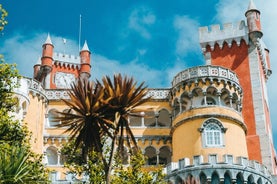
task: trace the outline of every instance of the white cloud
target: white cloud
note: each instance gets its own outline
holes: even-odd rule
[[[32,33],[26,34],[22,32],[14,33],[12,37],[8,38],[1,44],[0,51],[4,56],[6,62],[12,63],[16,63],[19,71],[22,76],[32,77],[33,73],[33,67],[36,62],[40,59],[42,51],[42,46],[46,39],[48,33]],[[50,35],[56,53],[57,52],[76,53],[78,56],[78,47],[75,41],[68,39],[66,44],[63,43],[63,38],[54,35]]]
[[[268,91],[271,114],[271,120],[274,133],[276,138],[277,132],[277,87],[276,83],[277,79],[277,64],[276,60],[277,56],[277,37],[276,35],[277,25],[275,20],[277,20],[277,11],[274,10],[273,7],[277,7],[277,0],[267,0],[266,2],[262,0],[253,0],[256,5],[257,9],[259,9],[261,13],[261,17],[262,29],[264,34],[263,39],[265,43],[270,51],[271,61],[271,69],[273,70],[273,74],[271,76],[268,81]],[[218,20],[223,23],[227,21],[228,22],[232,22],[244,19],[245,20],[244,14],[248,7],[249,1],[233,0],[220,0],[220,1],[217,7],[217,12],[218,12],[216,16]],[[277,145],[277,137],[275,140],[275,145]]]
[[[194,20],[186,16],[175,16],[173,24],[174,24],[174,28],[178,34],[178,37],[176,41],[176,53],[178,57],[183,57],[187,54],[192,51],[194,52],[199,49],[198,38],[198,31],[199,23]]]
[[[155,87],[162,86],[162,81],[159,79],[163,76],[163,72],[148,67],[148,66],[140,64],[138,58],[146,53],[148,51],[145,49],[138,49],[138,56],[131,61],[123,64],[117,60],[110,59],[102,55],[92,52],[91,65],[92,63],[92,79],[96,79],[100,80],[105,75],[112,75],[116,73],[121,73],[125,75],[132,76],[139,82],[145,81],[149,87]],[[33,34],[26,36],[22,33],[15,33],[14,36],[8,39],[7,38],[2,47],[0,44],[0,53],[3,53],[7,62],[12,63],[17,63],[18,68],[21,75],[29,77],[32,77],[33,73],[33,67],[37,62],[38,58],[40,58],[42,50],[41,51],[42,46],[46,39],[47,35],[46,33],[41,33]],[[54,46],[54,52],[70,54],[73,53],[78,56],[78,45],[76,41],[67,38],[65,46],[63,42],[63,37],[59,37],[51,34],[51,39]]]
[[[163,75],[163,71],[156,70],[153,68],[149,68],[148,66],[140,64],[138,58],[136,58],[133,60],[125,64],[120,63],[120,61],[109,59],[104,56],[96,54],[94,54],[92,59],[93,61],[92,78],[95,79],[100,79],[105,75],[107,75],[112,76],[113,74],[120,73],[124,75],[127,75],[134,78],[136,81],[141,82],[145,81],[145,84],[150,87],[157,87],[162,86],[162,81],[160,80]]]
[[[128,27],[132,30],[135,31],[140,34],[143,38],[148,39],[152,38],[151,37],[151,34],[149,30],[148,30],[150,26],[154,24],[156,20],[156,17],[152,11],[145,7],[139,7],[132,11],[130,16],[129,17]]]

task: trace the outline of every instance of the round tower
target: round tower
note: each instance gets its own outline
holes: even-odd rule
[[[34,71],[33,76],[33,78],[38,80],[38,78],[41,66],[41,57],[40,59],[39,57],[37,62],[33,67]]]
[[[241,112],[242,106],[242,89],[235,73],[228,69],[218,66],[212,66],[208,65],[191,68],[178,73],[173,79],[170,99],[173,111],[171,134],[172,138],[172,162],[166,166],[166,178],[169,183],[271,183],[270,173],[266,169],[266,167],[253,160],[249,160],[248,156],[246,140],[246,133],[247,129],[244,123]]]
[[[201,155],[203,160],[207,162],[209,155],[215,154],[219,158],[223,158],[224,155],[229,154],[235,157],[248,157],[246,142],[246,126],[243,121],[241,113],[242,94],[242,90],[237,77],[235,73],[225,68],[217,66],[201,66],[188,69],[181,72],[175,76],[173,82],[171,103],[173,108],[173,117],[171,134],[172,136],[172,158],[173,162],[177,162],[183,158],[193,159],[195,155]]]
[[[54,46],[53,46],[49,33],[45,42],[42,47],[44,49],[42,50],[41,65],[43,70],[42,72],[46,74],[49,74],[47,73],[51,72],[52,68],[53,56],[53,50]]]
[[[91,76],[90,72],[91,68],[90,61],[90,55],[91,53],[89,49],[86,40],[85,42],[82,49],[81,48],[80,55],[81,63],[80,74],[80,78],[85,79],[85,78],[87,79]]]
[[[252,41],[253,41],[253,39],[261,38],[263,35],[261,28],[260,13],[260,12],[256,7],[253,1],[254,0],[250,0],[249,7],[248,5],[248,9],[245,14],[245,15],[247,19],[247,23],[249,32],[249,35]]]

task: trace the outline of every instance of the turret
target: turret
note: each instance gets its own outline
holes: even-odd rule
[[[245,14],[245,15],[247,19],[247,23],[249,32],[249,35],[252,41],[253,41],[258,38],[260,38],[264,35],[263,34],[261,30],[260,12],[256,7],[253,1],[254,0],[250,0],[249,7],[248,5],[248,9]]]
[[[89,49],[86,40],[84,44],[84,45],[80,52],[81,67],[80,70],[80,78],[85,79],[83,78],[87,78],[87,79],[91,76],[90,72],[91,68],[90,61],[90,55],[91,53]]]
[[[33,67],[34,71],[33,76],[33,78],[38,80],[40,70],[41,66],[41,57],[40,59],[39,57],[37,62]]]
[[[172,116],[172,127],[171,131],[173,152],[172,150],[172,161],[176,163],[179,159],[186,158],[193,159],[194,155],[202,155],[206,158],[210,155],[217,154],[220,158],[226,154],[231,154],[237,157],[248,157],[246,141],[246,133],[247,129],[241,114],[242,106],[242,90],[238,78],[235,73],[228,69],[218,66],[201,66],[192,68],[182,71],[174,77],[172,84],[171,97],[171,106],[173,107]]]
[[[48,74],[52,69],[53,55],[53,50],[54,46],[53,46],[49,33],[45,42],[42,47],[43,48],[42,53],[41,61],[42,69],[44,74]]]

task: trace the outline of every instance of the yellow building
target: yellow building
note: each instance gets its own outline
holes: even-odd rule
[[[245,15],[248,23],[241,21],[235,24],[225,24],[221,29],[219,25],[213,25],[211,31],[206,27],[199,28],[200,43],[207,65],[185,69],[176,74],[172,81],[172,88],[162,89],[149,89],[147,94],[153,98],[145,104],[159,107],[151,112],[142,112],[142,117],[130,117],[129,121],[138,144],[142,151],[148,158],[147,165],[155,165],[162,164],[166,166],[166,180],[170,183],[183,183],[189,180],[193,180],[197,183],[222,183],[273,184],[277,173],[276,166],[276,157],[272,139],[272,134],[266,88],[265,84],[271,73],[269,58],[269,51],[263,42],[260,21],[260,13],[251,0]],[[53,52],[54,47],[49,34],[42,48],[42,57],[34,67],[34,77],[31,79],[23,78],[21,87],[15,91],[17,95],[22,108],[18,109],[18,118],[27,123],[32,133],[32,143],[34,151],[45,154],[45,165],[52,170],[51,178],[54,183],[64,183],[72,181],[72,176],[64,172],[63,165],[64,159],[60,153],[61,145],[68,141],[68,136],[63,133],[64,129],[55,128],[56,122],[52,122],[53,110],[66,111],[67,108],[61,99],[69,99],[67,92],[71,83],[78,77],[85,78],[90,78],[91,56],[87,43],[85,43],[78,57]]]

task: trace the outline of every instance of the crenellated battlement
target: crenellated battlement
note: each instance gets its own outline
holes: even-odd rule
[[[78,56],[71,55],[60,53],[54,53],[53,58],[55,66],[56,65],[58,65],[71,68],[79,69],[80,67],[80,57]]]
[[[247,44],[248,42],[248,29],[244,21],[239,21],[241,22],[223,24],[222,28],[219,24],[215,25],[211,25],[210,28],[208,26],[202,27],[199,28],[199,39],[202,50],[204,51],[206,50],[206,46],[209,45],[213,51],[215,44],[218,44],[220,48],[222,48],[224,43],[226,42],[230,48],[234,40],[239,46],[241,44],[241,40],[244,40]]]
[[[204,162],[203,155],[198,155],[194,156],[192,160],[188,158],[184,158],[179,160],[179,162],[172,162],[168,164],[166,168],[164,168],[164,172],[169,176],[166,177],[170,180],[174,181],[178,176],[185,179],[188,175],[192,175],[193,177],[198,178],[201,174],[205,174],[209,180],[211,177],[212,173],[216,172],[219,176],[219,178],[223,178],[227,171],[233,174],[230,176],[235,179],[238,174],[242,174],[243,178],[247,179],[251,175],[255,177],[255,180],[261,179],[265,183],[270,181],[271,176],[267,168],[263,165],[253,160],[249,160],[245,157],[236,157],[227,154],[222,156],[222,160],[218,160],[217,154],[208,155],[208,158],[206,162]]]

